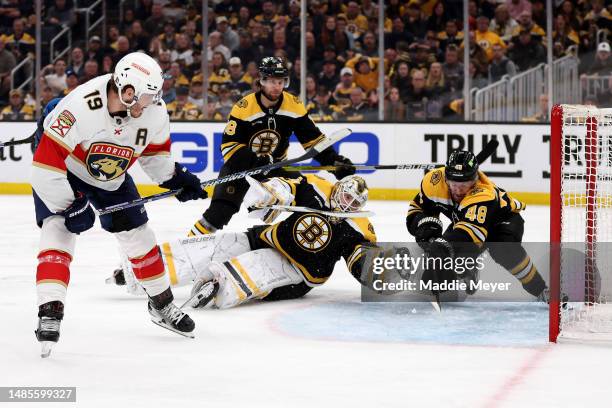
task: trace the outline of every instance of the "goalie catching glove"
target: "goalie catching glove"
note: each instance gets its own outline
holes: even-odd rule
[[[273,222],[277,218],[281,211],[276,209],[270,209],[264,208],[273,205],[291,205],[295,197],[291,192],[291,188],[288,184],[277,178],[268,179],[260,183],[248,175],[246,179],[250,186],[243,200],[245,206],[249,209],[251,218],[258,218],[269,224]]]

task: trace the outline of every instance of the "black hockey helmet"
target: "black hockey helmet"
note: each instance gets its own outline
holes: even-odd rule
[[[476,157],[472,152],[465,150],[457,150],[452,152],[447,161],[445,168],[445,175],[447,180],[460,182],[476,180],[479,166]]]
[[[276,57],[266,57],[261,60],[258,68],[260,75],[262,79],[271,77],[278,78],[289,78],[289,71],[285,62],[282,58]]]

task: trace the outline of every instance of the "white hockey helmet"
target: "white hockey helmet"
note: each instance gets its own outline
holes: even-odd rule
[[[368,188],[366,182],[362,177],[355,175],[351,175],[345,177],[338,181],[337,181],[332,190],[330,198],[331,210],[345,212],[361,210],[366,203],[368,198]]]
[[[162,94],[163,76],[162,70],[158,63],[152,58],[146,54],[139,52],[133,52],[120,59],[114,70],[113,79],[118,89],[120,101],[129,108],[138,102],[143,108],[149,105],[158,103],[161,99]],[[131,102],[127,103],[122,98],[122,91],[126,86],[130,86],[134,88],[135,97]]]

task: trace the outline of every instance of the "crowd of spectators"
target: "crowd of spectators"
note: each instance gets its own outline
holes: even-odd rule
[[[470,41],[469,88],[481,88],[506,76],[510,77],[546,61],[545,26],[545,0],[469,0],[469,35],[463,33],[462,2],[438,0],[387,0],[384,19],[384,62],[378,57],[378,2],[370,0],[307,0],[308,17],[305,34],[307,65],[300,60],[300,0],[212,0],[208,15],[208,48],[203,53],[201,1],[157,0],[134,0],[125,2],[123,12],[108,13],[106,41],[94,34],[85,45],[75,40],[69,54],[43,67],[40,77],[32,81],[41,88],[43,105],[55,96],[65,95],[77,86],[98,75],[111,72],[115,63],[129,52],[141,50],[156,58],[166,74],[163,87],[163,97],[173,120],[225,120],[233,104],[244,95],[257,89],[257,64],[264,55],[285,57],[290,68],[289,91],[299,94],[301,69],[307,69],[306,102],[308,111],[315,120],[376,121],[379,101],[384,98],[384,118],[391,121],[462,120],[464,73],[463,56],[464,36]],[[612,8],[601,0],[590,1],[564,0],[555,8],[553,40],[555,58],[577,51],[581,59],[580,72],[586,76],[612,77],[612,60],[609,43],[597,40],[598,32],[611,32]],[[33,119],[34,92],[11,89],[11,70],[28,55],[33,56],[35,19],[31,2],[16,0],[2,0],[0,6],[0,101],[5,106],[0,113],[0,120]],[[73,39],[79,38],[79,16],[70,0],[45,0],[44,26],[73,27]],[[208,89],[204,90],[201,55],[206,55],[208,67]],[[379,69],[384,69],[385,95],[378,94]],[[606,80],[604,92],[595,98],[611,99]],[[107,7],[119,8],[117,4],[107,1]],[[203,96],[205,90],[209,99],[205,107]],[[112,15],[123,15],[122,19],[113,19]]]

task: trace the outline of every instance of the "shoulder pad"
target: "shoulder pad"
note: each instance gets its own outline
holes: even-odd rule
[[[306,180],[314,189],[321,198],[327,203],[331,195],[331,192],[334,184],[327,180],[319,176],[313,174],[309,174],[305,176]]]
[[[444,173],[444,168],[440,167],[430,171],[423,178],[421,185],[422,190],[425,196],[430,200],[444,204],[452,204],[452,200],[450,196]]]
[[[240,120],[246,121],[250,121],[254,116],[258,117],[263,113],[260,108],[256,100],[255,93],[252,93],[247,95],[238,101],[232,108],[230,115]]]
[[[368,241],[372,243],[376,243],[376,236],[373,225],[370,223],[369,219],[365,218],[347,218],[345,221],[354,229],[359,233]]]
[[[284,91],[283,94],[283,100],[280,108],[276,114],[288,116],[294,118],[302,117],[307,114],[307,110],[301,101],[298,96],[292,95],[291,93]]]
[[[469,193],[465,197],[460,204],[459,209],[462,210],[467,207],[474,204],[486,202],[490,201],[495,200],[496,196],[494,185],[488,183],[484,183],[479,181]]]

